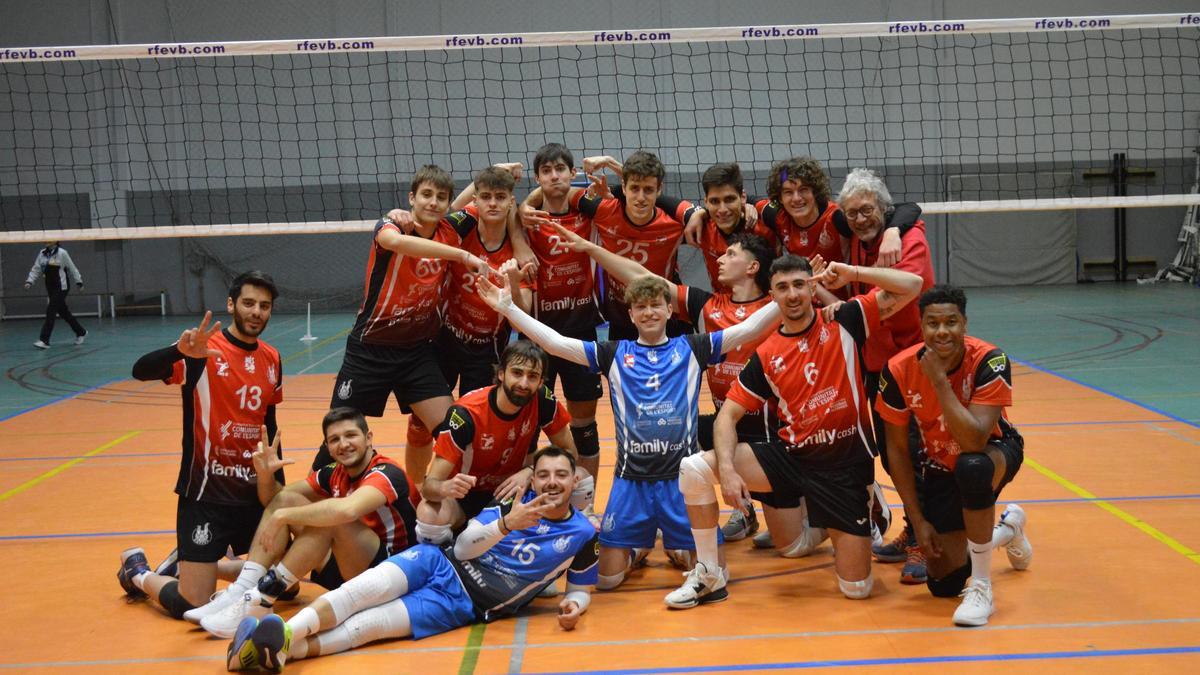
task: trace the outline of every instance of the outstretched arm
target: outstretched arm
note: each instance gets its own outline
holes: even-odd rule
[[[771,302],[756,311],[744,321],[724,330],[722,345],[722,353],[727,353],[735,350],[746,343],[761,338],[779,325],[781,318],[781,313],[776,302]]]

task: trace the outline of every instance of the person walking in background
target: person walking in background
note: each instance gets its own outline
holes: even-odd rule
[[[73,315],[67,305],[66,300],[70,287],[68,280],[81,290],[83,286],[82,277],[67,251],[56,242],[50,242],[39,253],[24,285],[29,290],[39,277],[44,276],[49,300],[46,311],[46,317],[38,341],[33,345],[40,349],[49,349],[50,339],[57,316],[61,316],[69,325],[76,335],[75,344],[82,345],[88,333]]]

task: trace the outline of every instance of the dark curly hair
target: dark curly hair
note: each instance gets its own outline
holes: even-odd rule
[[[768,197],[773,201],[778,203],[781,198],[782,186],[787,180],[795,180],[810,188],[818,201],[829,202],[831,195],[831,191],[828,179],[821,165],[816,159],[806,156],[800,156],[777,162],[772,166],[768,179]]]

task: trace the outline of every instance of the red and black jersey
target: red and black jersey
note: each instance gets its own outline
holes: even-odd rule
[[[917,302],[911,302],[882,322],[880,328],[867,343],[864,354],[866,368],[870,372],[879,372],[892,356],[906,348],[922,341],[919,306]],[[921,293],[934,286],[934,273],[923,221],[917,220],[915,224],[901,235],[901,259],[893,268],[920,275],[922,279]],[[866,243],[855,237],[851,240],[849,264],[863,266],[873,266],[877,260],[883,237],[882,232],[872,242]],[[854,293],[864,293],[873,287],[853,281],[849,286]]]
[[[491,344],[506,323],[505,319],[482,300],[475,287],[475,274],[460,262],[451,262],[445,283],[443,297],[443,314],[445,327],[464,344],[475,346]],[[481,237],[482,224],[478,224],[463,236],[461,248],[487,262],[493,269],[497,269],[508,260],[514,257],[513,248],[506,229],[501,244],[494,250],[488,250]],[[468,218],[478,222],[478,210],[472,203],[460,211]]]
[[[322,498],[345,498],[365,485],[376,489],[384,495],[386,502],[375,510],[360,517],[360,521],[377,535],[389,555],[407,549],[416,543],[412,534],[415,530],[416,513],[411,497],[416,492],[410,480],[399,464],[377,452],[364,471],[356,477],[351,477],[343,465],[334,462],[313,471],[307,478],[308,485]]]
[[[869,403],[863,387],[863,374],[859,351],[879,322],[878,304],[874,292],[856,297],[839,306],[833,322],[825,322],[820,312],[815,312],[813,323],[800,333],[790,334],[778,330],[761,343],[726,397],[748,410],[760,409],[772,400],[778,403],[775,411],[779,418],[778,438],[803,461],[819,467],[839,466],[866,460],[876,454]]]
[[[954,470],[961,448],[944,423],[943,412],[934,387],[921,370],[919,361],[925,350],[924,343],[909,347],[891,358],[881,374],[875,408],[882,419],[889,424],[907,426],[910,417],[916,415],[928,459],[944,470]],[[1006,408],[1012,405],[1011,365],[1005,353],[993,345],[972,336],[966,336],[964,356],[959,366],[947,375],[956,398],[965,406],[976,404]],[[991,433],[993,439],[1015,431],[1002,409],[1000,418]]]
[[[718,227],[714,220],[710,217],[701,228],[700,235],[700,250],[702,254],[713,290],[718,293],[728,293],[731,289],[718,281],[719,268],[718,261],[728,248],[729,240],[737,233],[747,231],[752,234],[762,237],[773,247],[777,245],[775,233],[760,220],[750,229],[746,228],[745,220],[740,221],[731,233],[726,234]]]
[[[572,207],[593,219],[600,245],[607,250],[639,263],[651,273],[669,279],[677,278],[677,252],[683,236],[683,224],[693,206],[689,201],[660,197],[659,203],[666,203],[671,207],[669,211],[657,206],[654,217],[645,225],[635,225],[627,218],[624,200],[618,198],[588,199],[581,190],[572,200]],[[603,277],[604,291],[602,310],[606,320],[629,324],[628,307],[623,300],[625,285],[605,273]]]
[[[526,231],[529,243],[538,262],[537,280],[533,306],[533,316],[562,334],[570,336],[588,335],[600,321],[594,274],[596,264],[586,252],[575,252],[565,245],[552,223],[556,223],[587,240],[593,240],[594,228],[591,217],[580,212],[577,206],[569,208],[566,214],[551,214],[548,222]]]
[[[816,202],[820,214],[814,223],[806,227],[799,226],[781,205],[769,200],[760,200],[755,204],[760,216],[760,222],[773,229],[784,251],[809,258],[819,253],[826,262],[842,262],[844,257],[838,225],[845,222],[845,216],[835,202]]]
[[[512,415],[505,415],[496,406],[497,385],[493,385],[465,394],[450,408],[443,423],[439,428],[434,447],[435,454],[454,465],[454,472],[475,476],[477,480],[471,492],[493,492],[503,481],[523,467],[528,454],[535,449],[539,431],[543,429],[547,436],[557,434],[569,424],[570,418],[565,408],[545,386],[529,403]]]
[[[349,338],[363,343],[387,346],[407,346],[432,339],[437,334],[440,324],[440,296],[448,266],[447,261],[435,258],[417,258],[396,253],[382,246],[374,239],[366,268],[366,281],[364,298]],[[430,239],[454,247],[461,246],[463,236],[476,226],[475,219],[461,211],[441,220]],[[401,231],[391,221],[381,220],[374,229],[375,237],[383,230]]]
[[[257,479],[251,456],[256,451],[264,424],[274,434],[274,407],[282,401],[282,365],[278,352],[266,342],[245,343],[232,336],[227,329],[209,338],[207,348],[219,351],[220,355],[203,359],[185,358],[174,363],[171,374],[165,381],[169,384],[182,384],[184,418],[182,444],[183,455],[175,492],[192,500],[231,505],[258,504]],[[282,471],[276,477],[282,482]]]
[[[676,316],[694,325],[698,333],[709,333],[726,329],[742,322],[757,310],[773,302],[769,295],[764,294],[753,300],[742,302],[734,301],[729,293],[710,293],[703,290],[677,284],[677,306],[685,310]],[[707,376],[711,395],[718,410],[724,401],[729,390],[756,349],[767,337],[748,342],[725,354],[722,362],[707,369]]]

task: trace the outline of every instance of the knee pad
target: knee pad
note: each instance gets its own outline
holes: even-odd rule
[[[422,446],[427,445],[433,442],[433,435],[416,414],[409,415],[406,439],[409,446]]]
[[[716,497],[712,486],[718,482],[714,473],[701,454],[694,454],[684,458],[680,463],[679,478],[679,486],[687,505],[700,506],[716,503]]]
[[[453,533],[450,525],[440,524],[433,524],[417,520],[415,527],[415,534],[419,543],[425,543],[439,546],[450,543],[453,539]]]
[[[385,639],[404,637],[412,633],[409,618],[402,601],[392,601],[385,607],[376,607],[359,612],[348,618],[343,625],[348,629],[351,648],[356,648],[369,643]]]
[[[380,605],[395,599],[407,592],[408,588],[407,578],[402,570],[395,564],[380,564],[345,582],[340,588],[322,595],[330,604],[337,622],[341,623],[351,616],[366,609]]]
[[[963,590],[970,575],[970,563],[969,562],[939,579],[935,579],[932,575],[928,576],[926,584],[932,595],[936,597],[956,597]]]
[[[627,572],[623,571],[614,575],[607,575],[599,574],[596,586],[598,590],[606,591],[617,588],[625,579],[626,573]]]
[[[570,431],[574,441],[578,455],[581,457],[593,457],[599,455],[600,449],[597,423],[595,421],[583,426],[571,426]]]
[[[586,477],[577,480],[571,495],[571,504],[577,510],[581,511],[593,504],[595,481],[591,475],[586,475]]]
[[[173,618],[181,620],[184,618],[184,613],[195,607],[181,595],[178,589],[179,581],[172,581],[165,585],[161,590],[159,594],[159,602],[168,612]]]
[[[964,453],[959,456],[954,470],[954,474],[964,508],[971,510],[987,509],[995,504],[996,496],[992,486],[995,469],[995,465],[991,458],[984,453]]]
[[[873,586],[873,576],[869,574],[866,579],[859,581],[846,581],[839,576],[838,581],[839,587],[844,596],[850,599],[864,599],[868,598]]]

